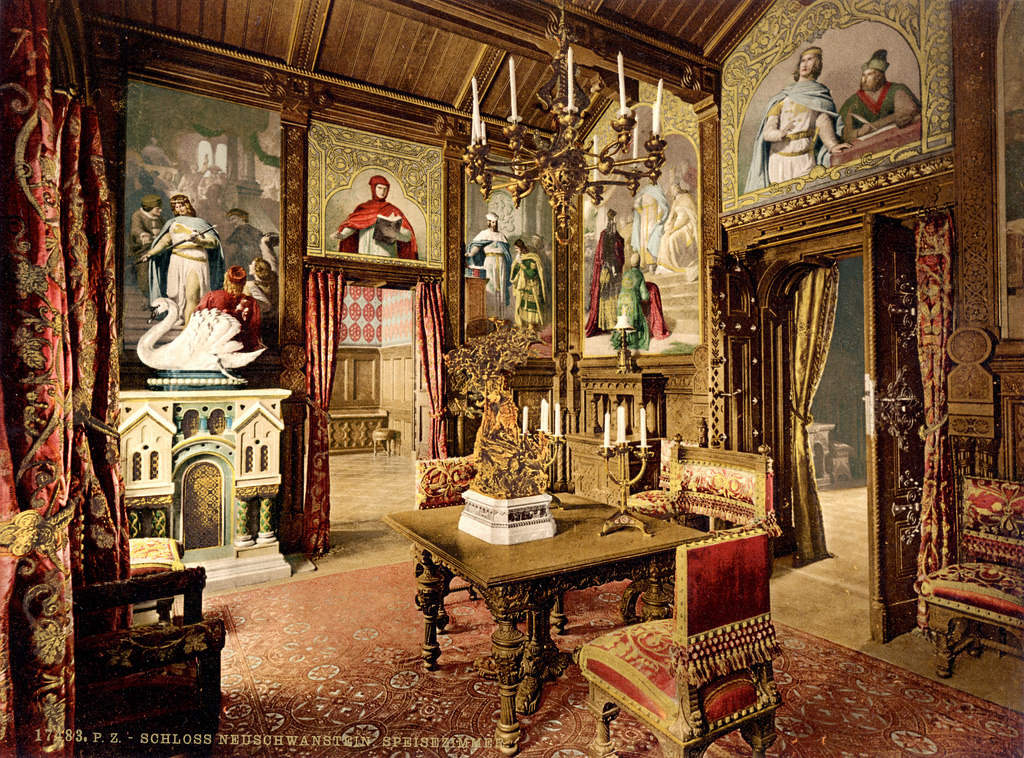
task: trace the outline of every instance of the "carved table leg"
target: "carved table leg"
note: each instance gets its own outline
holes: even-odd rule
[[[440,609],[443,603],[444,577],[438,567],[434,563],[431,555],[428,551],[415,550],[416,567],[415,568],[418,585],[416,605],[424,615],[425,622],[424,631],[424,641],[422,647],[422,657],[425,670],[436,670],[441,648],[437,643],[437,626]]]
[[[553,600],[541,603],[530,609],[527,616],[528,626],[527,637],[521,669],[522,678],[518,688],[516,703],[517,712],[528,715],[536,712],[539,705],[543,682],[554,680],[564,672],[572,661],[572,654],[560,652],[552,640],[550,634],[549,620]]]
[[[557,634],[561,635],[565,634],[565,629],[567,621],[567,617],[564,611],[564,596],[560,592],[555,599],[550,616],[550,621]]]
[[[493,614],[498,625],[492,635],[492,654],[491,659],[495,667],[499,683],[500,714],[495,733],[496,746],[504,756],[513,756],[519,752],[520,727],[516,712],[516,696],[521,676],[520,668],[523,652],[524,636],[515,625],[515,616],[509,613],[501,612]]]

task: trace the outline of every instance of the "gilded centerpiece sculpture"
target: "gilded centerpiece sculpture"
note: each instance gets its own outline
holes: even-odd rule
[[[491,332],[449,353],[447,359],[450,380],[455,391],[478,409],[481,419],[474,448],[477,473],[464,497],[466,505],[459,526],[461,530],[493,544],[512,544],[553,536],[556,526],[548,508],[551,498],[547,491],[552,453],[552,438],[544,431],[529,432],[524,423],[521,427],[509,380],[516,367],[528,359],[531,334],[494,319]]]

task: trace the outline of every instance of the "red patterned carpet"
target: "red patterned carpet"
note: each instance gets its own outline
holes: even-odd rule
[[[478,678],[471,661],[489,652],[491,624],[485,605],[460,593],[449,599],[450,633],[441,636],[440,670],[426,673],[418,663],[424,623],[413,602],[415,586],[411,562],[320,577],[207,599],[206,612],[224,618],[229,633],[223,660],[224,703],[216,755],[414,758],[461,758],[499,755],[492,741],[498,706],[495,684]],[[784,655],[776,661],[776,677],[784,702],[777,715],[779,737],[769,756],[876,758],[903,756],[963,758],[1024,756],[1024,716],[800,631],[779,626]],[[563,677],[548,686],[537,714],[523,718],[523,758],[583,758],[594,727],[583,705],[587,688],[577,668],[571,667]],[[620,583],[567,595],[568,629],[557,642],[566,652],[616,623]],[[656,741],[625,713],[616,720],[613,732],[623,758],[662,755]],[[750,756],[749,747],[735,734],[711,746],[708,757]]]

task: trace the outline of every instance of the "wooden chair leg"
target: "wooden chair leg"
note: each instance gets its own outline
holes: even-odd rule
[[[952,676],[953,660],[953,653],[951,643],[949,630],[943,632],[934,632],[936,651],[935,663],[937,676],[941,678],[948,678]]]
[[[740,726],[740,732],[746,742],[751,746],[753,758],[764,758],[766,750],[776,741],[776,731],[774,717],[774,713],[770,713]]]
[[[619,713],[619,707],[615,704],[606,702],[603,695],[592,687],[586,704],[588,709],[595,719],[597,727],[594,739],[588,747],[589,758],[616,758],[616,752],[610,738],[610,725]]]

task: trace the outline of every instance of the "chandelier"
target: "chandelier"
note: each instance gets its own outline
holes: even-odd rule
[[[487,141],[486,128],[480,116],[477,82],[472,80],[473,103],[471,140],[463,156],[468,178],[479,186],[486,200],[494,189],[506,190],[511,194],[517,207],[539,181],[555,214],[555,237],[560,244],[568,244],[571,236],[571,219],[576,198],[584,193],[598,206],[603,202],[605,187],[624,186],[634,197],[643,178],[657,183],[665,158],[665,142],[661,137],[661,113],[663,84],[660,80],[653,112],[652,133],[643,145],[647,155],[638,156],[639,132],[635,115],[626,105],[623,55],[618,53],[619,109],[610,122],[615,139],[600,148],[595,134],[592,145],[584,144],[582,135],[584,116],[592,100],[576,81],[572,49],[569,44],[563,3],[557,30],[558,47],[551,64],[553,76],[538,93],[542,108],[552,116],[555,131],[552,138],[525,127],[518,113],[514,59],[508,57],[512,113],[502,131],[511,151],[511,158],[492,155]]]

